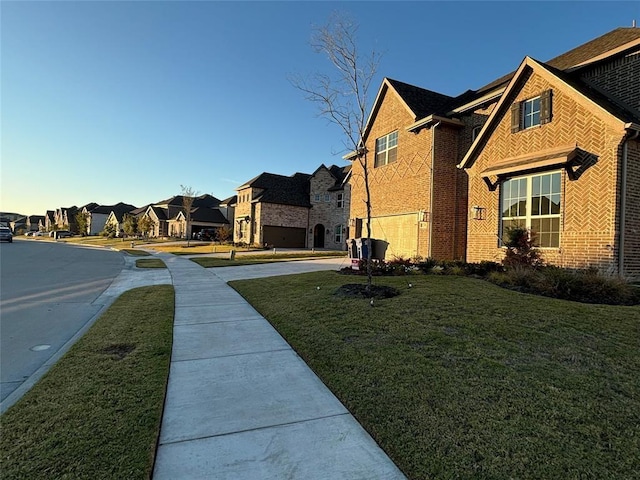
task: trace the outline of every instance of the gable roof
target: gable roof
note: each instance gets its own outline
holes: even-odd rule
[[[237,195],[233,195],[221,201],[220,204],[222,206],[231,206],[237,204]]]
[[[219,206],[220,200],[213,196],[208,194],[204,194],[196,197],[195,196],[192,207],[206,207],[213,208]],[[183,207],[184,195],[177,195],[153,204],[159,206],[169,205]]]
[[[628,44],[632,45],[640,43],[640,28],[632,27],[620,27],[591,40],[545,62],[549,66],[561,70],[568,70],[610,53],[614,53],[617,49]],[[491,91],[506,87],[517,71],[513,71],[491,82],[475,91],[466,92],[462,95],[458,97],[457,105],[462,105],[488,94]]]
[[[229,223],[222,213],[216,208],[198,207],[193,209],[191,213],[191,221],[212,223],[227,224]]]
[[[632,121],[633,113],[622,109],[587,85],[578,78],[548,66],[529,57],[525,57],[487,120],[473,143],[458,166],[458,168],[471,168],[496,126],[506,114],[518,91],[522,87],[520,80],[530,71],[546,76],[548,80],[554,80],[558,85],[563,85],[568,89],[578,93],[581,98],[596,105],[604,115],[608,115],[619,122],[621,126]]]
[[[250,180],[236,189],[241,190],[249,187],[262,190],[258,193],[255,193],[252,202],[258,202],[271,203],[295,206],[310,207],[309,192],[309,181],[312,175],[301,173],[297,173],[291,176],[284,176],[265,172]]]

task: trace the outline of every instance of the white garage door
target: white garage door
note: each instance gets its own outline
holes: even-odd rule
[[[418,252],[418,215],[415,213],[403,215],[379,217],[371,218],[371,237],[375,239],[380,239],[388,242],[385,258],[390,259],[394,257],[412,258],[416,256]],[[363,235],[365,228],[363,225]]]

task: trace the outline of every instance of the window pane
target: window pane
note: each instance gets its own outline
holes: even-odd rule
[[[382,137],[376,140],[376,152],[380,152],[386,149],[386,137]]]
[[[552,174],[552,189],[551,193],[557,193],[557,194],[561,193],[560,190],[560,182],[561,176],[560,178],[560,173],[556,173]]]
[[[388,144],[388,148],[391,148],[397,145],[398,136],[398,132],[394,132],[390,134],[389,135]]]
[[[552,195],[550,199],[551,203],[550,208],[550,214],[554,214],[555,215],[560,214],[560,196],[561,195],[557,194],[556,195]]]
[[[388,151],[388,159],[387,163],[391,163],[396,161],[397,157],[397,147],[394,148]]]
[[[542,194],[546,194],[551,193],[551,189],[550,185],[551,181],[550,175],[545,175],[541,177],[542,183],[542,188],[541,192]]]
[[[532,108],[534,112],[540,112],[540,97],[538,97],[532,100]]]
[[[537,176],[532,178],[532,195],[535,196],[539,196],[541,192],[540,191],[540,178],[541,177]]]
[[[532,200],[532,215],[540,215],[540,197],[533,197]]]

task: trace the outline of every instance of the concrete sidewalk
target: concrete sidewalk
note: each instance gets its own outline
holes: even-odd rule
[[[171,272],[176,298],[173,350],[167,394],[153,479],[306,479],[402,479],[403,475],[345,408],[266,320],[225,282],[233,279],[248,278],[340,268],[343,258],[212,269],[205,269],[187,259],[159,253]]]

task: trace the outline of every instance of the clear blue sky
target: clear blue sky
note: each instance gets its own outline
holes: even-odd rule
[[[358,37],[361,52],[384,51],[372,96],[385,76],[451,95],[479,87],[515,69],[525,55],[544,61],[620,26],[631,26],[633,18],[640,21],[640,2],[133,2],[120,1],[55,2],[5,2],[1,3],[1,150],[0,211],[42,215],[46,210],[89,203],[112,204],[121,201],[142,206],[180,193],[180,184],[223,199],[234,194],[236,187],[264,171],[288,175],[297,171],[311,173],[322,163],[343,165],[343,139],[338,128],[317,117],[315,108],[286,80],[290,74],[332,71],[328,61],[309,48],[312,26],[324,24],[334,10],[348,12],[360,25]]]

